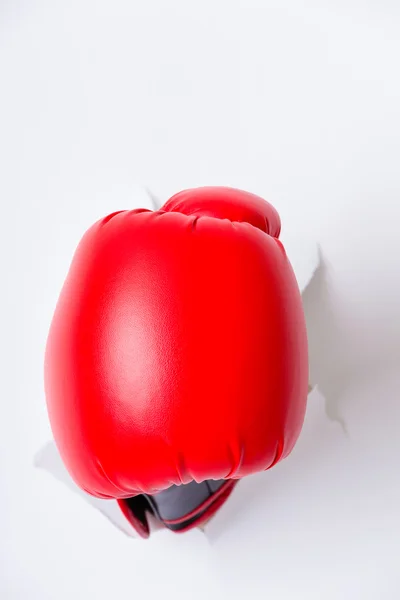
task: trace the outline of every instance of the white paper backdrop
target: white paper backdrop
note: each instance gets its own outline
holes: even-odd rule
[[[400,454],[400,237],[400,124],[399,105],[400,7],[394,0],[284,0],[122,1],[3,0],[0,4],[0,61],[1,345],[2,417],[0,421],[0,596],[7,599],[54,600],[127,597],[188,599],[223,598],[334,600],[398,600],[400,593],[400,479],[398,466]],[[183,187],[226,183],[262,194],[280,210],[286,237],[301,236],[321,242],[322,264],[304,299],[310,337],[311,377],[320,387],[311,395],[304,431],[293,455],[270,472],[247,479],[208,528],[207,536],[196,530],[180,537],[164,531],[145,542],[125,538],[97,513],[44,472],[32,467],[32,456],[51,436],[44,402],[42,372],[44,346],[51,315],[73,251],[84,230],[101,215],[137,204],[146,185],[162,200]]]

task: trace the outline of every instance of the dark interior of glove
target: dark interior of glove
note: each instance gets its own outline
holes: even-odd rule
[[[196,520],[202,513],[202,511],[191,518],[185,520],[185,516],[193,512],[217,492],[226,481],[224,480],[210,480],[199,483],[195,482],[179,486],[174,485],[163,491],[153,495],[141,495],[126,500],[126,501],[137,517],[144,523],[146,519],[145,513],[150,512],[163,522],[168,521],[181,521],[178,523],[164,523],[168,528],[177,531],[186,527]]]

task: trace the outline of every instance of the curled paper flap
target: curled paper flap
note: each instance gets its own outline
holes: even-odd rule
[[[136,537],[136,533],[130,525],[122,513],[116,501],[96,498],[82,491],[75,483],[64,466],[57,448],[54,441],[48,441],[36,454],[34,460],[35,467],[41,468],[48,472],[59,481],[66,485],[68,489],[82,497],[87,502],[102,513],[110,522],[128,536]]]

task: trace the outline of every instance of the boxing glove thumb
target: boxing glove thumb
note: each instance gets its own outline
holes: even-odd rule
[[[204,187],[195,189],[191,189],[180,192],[175,195],[165,203],[161,210],[167,212],[177,212],[189,216],[206,216],[221,219],[227,219],[232,222],[245,222],[250,224],[273,237],[279,237],[281,227],[280,218],[275,208],[263,199],[253,194],[232,188],[220,187]]]

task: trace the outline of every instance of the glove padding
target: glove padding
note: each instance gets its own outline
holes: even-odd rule
[[[88,493],[101,498],[115,498],[138,507],[131,511],[145,532],[145,512],[152,512],[169,525],[181,525],[191,519],[191,510],[181,511],[177,519],[164,515],[162,498],[178,486],[221,480],[228,482],[270,467],[289,454],[299,434],[305,413],[308,378],[307,339],[299,289],[285,252],[279,240],[280,222],[274,207],[252,194],[224,188],[203,188],[182,193],[169,200],[160,211],[137,210],[115,213],[91,226],[78,247],[55,312],[47,344],[45,374],[47,404],[54,437],[63,460],[76,483]],[[217,489],[210,505],[220,502],[229,484],[217,498]]]

